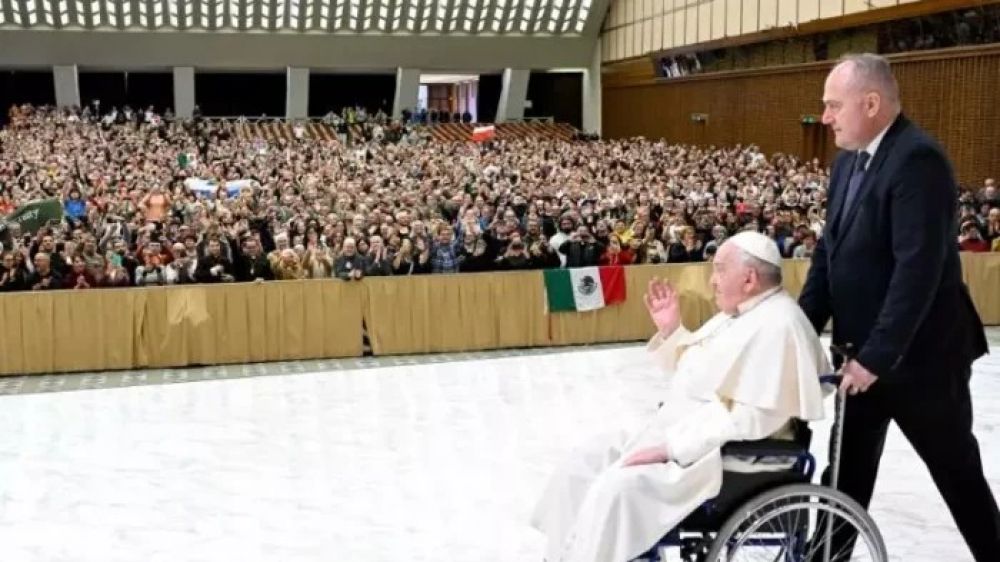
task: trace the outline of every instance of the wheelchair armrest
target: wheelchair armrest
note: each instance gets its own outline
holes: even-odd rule
[[[722,456],[745,456],[764,457],[762,456],[774,457],[797,456],[807,451],[802,445],[795,441],[775,439],[765,439],[754,441],[737,441],[726,443],[722,448]]]

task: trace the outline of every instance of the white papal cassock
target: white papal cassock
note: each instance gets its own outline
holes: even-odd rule
[[[728,441],[761,439],[784,432],[792,418],[815,420],[824,417],[819,376],[831,369],[815,331],[792,297],[777,287],[741,304],[737,316],[719,313],[693,334],[682,326],[667,338],[657,334],[647,346],[670,380],[663,405],[638,431],[620,431],[597,438],[579,449],[553,475],[534,514],[532,524],[547,535],[549,544],[546,560],[573,562],[626,562],[643,554],[698,506],[719,494],[723,468],[720,447]],[[621,461],[635,450],[658,445],[667,447],[671,462],[622,468]]]

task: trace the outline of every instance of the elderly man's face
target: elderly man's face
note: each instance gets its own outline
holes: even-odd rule
[[[823,96],[824,111],[822,117],[822,123],[829,126],[834,132],[836,146],[846,150],[858,150],[866,146],[877,133],[874,119],[878,113],[881,100],[877,94],[860,90],[853,81],[852,72],[853,63],[843,63],[834,68],[827,78]]]
[[[41,273],[48,273],[50,265],[50,259],[48,255],[41,253],[37,253],[34,259],[34,264],[37,271]]]
[[[719,248],[713,260],[713,271],[710,282],[714,291],[716,304],[719,309],[728,314],[737,314],[738,306],[752,295],[757,286],[756,277],[752,273],[752,268],[742,262],[742,254],[738,247],[734,246],[730,243],[723,243]]]
[[[350,257],[355,255],[357,250],[356,242],[353,240],[345,240],[343,246],[342,253],[347,256]]]

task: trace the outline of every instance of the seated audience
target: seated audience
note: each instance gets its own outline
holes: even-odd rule
[[[62,212],[39,227],[10,221],[0,233],[0,251],[9,264],[0,267],[0,291],[334,278],[344,280],[380,276],[709,261],[724,241],[745,229],[763,233],[774,239],[784,257],[809,257],[825,224],[828,172],[817,160],[801,160],[787,154],[764,155],[757,146],[695,147],[645,140],[507,138],[482,144],[434,141],[416,113],[409,122],[393,122],[384,114],[352,108],[293,134],[293,125],[279,140],[252,137],[235,121],[162,119],[151,109],[132,112],[88,104],[83,110],[22,105],[10,110],[10,124],[0,131],[0,212],[7,216],[34,201],[53,200]],[[956,243],[965,251],[991,251],[1000,239],[1000,197],[993,179],[963,193]]]

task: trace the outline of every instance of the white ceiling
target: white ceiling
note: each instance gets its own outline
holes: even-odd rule
[[[452,84],[464,82],[478,81],[479,77],[477,74],[421,74],[420,79],[420,84]]]
[[[0,28],[31,29],[186,31],[251,31],[348,34],[509,35],[572,36],[583,33],[591,11],[592,0],[0,0]]]

